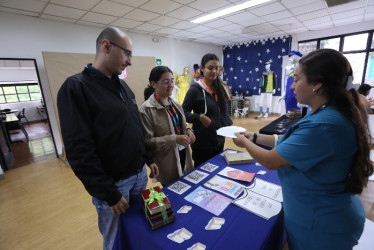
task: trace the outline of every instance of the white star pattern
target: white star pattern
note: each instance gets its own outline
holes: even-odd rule
[[[252,71],[249,71],[250,74],[252,74]]]
[[[278,55],[278,59],[281,59],[281,55]]]
[[[242,70],[241,68],[241,72],[244,72],[243,68]]]
[[[260,42],[263,44],[261,45],[264,45],[266,41],[264,40]]]
[[[285,51],[285,49],[283,47],[281,51],[282,51],[283,54]]]
[[[258,53],[258,56],[261,56],[261,53]]]
[[[237,86],[240,88],[242,88],[242,85]]]
[[[270,49],[266,49],[266,53],[270,53]]]
[[[275,40],[272,40],[272,43],[275,43]]]
[[[237,77],[237,76],[235,76],[234,78],[236,81]]]
[[[261,60],[259,60],[259,62],[261,65],[263,61]]]
[[[255,70],[257,73],[259,70],[259,68],[256,67]]]
[[[230,54],[227,54],[227,58],[230,58]]]
[[[246,81],[249,82],[249,78],[246,78]]]
[[[245,63],[247,63],[247,60],[245,60]]]
[[[240,55],[238,58],[237,56],[237,60],[240,61],[241,59]]]
[[[283,38],[282,41],[284,44],[286,42],[286,38]]]
[[[246,94],[249,94],[249,91],[247,89]]]
[[[258,88],[255,86],[252,88],[255,90]]]
[[[233,71],[233,67],[232,68],[231,66],[230,71]]]
[[[255,80],[258,82],[261,80],[258,78]]]

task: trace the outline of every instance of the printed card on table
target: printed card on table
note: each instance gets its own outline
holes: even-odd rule
[[[188,195],[184,198],[188,201],[212,213],[217,216],[219,216],[226,208],[232,201],[233,200],[229,198],[200,186],[193,191]]]
[[[244,189],[246,187],[234,181],[216,175],[203,185],[207,187],[218,191],[224,193],[224,194],[234,198],[237,198]]]
[[[232,179],[243,181],[250,182],[252,181],[255,175],[255,173],[251,173],[237,169],[230,167],[226,166],[228,167],[225,168],[217,174],[227,177],[228,177]]]
[[[202,169],[208,172],[212,172],[216,170],[218,167],[219,169],[219,166],[209,163],[204,164],[206,165],[201,166],[201,170]]]
[[[193,171],[184,177],[184,179],[185,179],[195,184],[199,183],[202,180],[208,176],[210,174],[197,170],[195,170]]]
[[[178,181],[168,187],[168,189],[177,193],[178,194],[182,194],[190,188],[191,186],[180,181]]]

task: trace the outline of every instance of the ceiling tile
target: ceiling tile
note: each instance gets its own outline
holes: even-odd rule
[[[299,21],[303,21],[312,19],[317,18],[322,16],[326,16],[330,14],[328,13],[327,9],[322,9],[320,10],[311,12],[303,14],[297,16],[297,18]]]
[[[340,5],[328,8],[330,14],[333,14],[346,11],[352,10],[357,8],[364,7],[366,4],[366,0],[357,0],[359,1],[355,1]]]
[[[250,31],[254,31],[260,34],[265,34],[271,32],[279,31],[279,28],[272,26],[274,25],[266,24],[265,23],[263,24],[257,25],[248,27],[248,28]]]
[[[369,12],[371,13],[366,13],[364,17],[364,19],[365,21],[374,19],[374,12]]]
[[[284,11],[279,12],[264,16],[262,16],[263,19],[267,21],[273,21],[282,19],[292,17],[292,15],[288,10],[284,10]]]
[[[296,29],[304,27],[300,22],[294,22],[296,23],[285,24],[287,25],[278,26],[278,28],[284,31],[290,30],[292,29]]]
[[[157,30],[157,33],[166,34],[171,34],[179,32],[181,30],[165,27],[167,28],[163,28],[159,30]]]
[[[6,12],[16,14],[28,16],[32,16],[35,17],[39,16],[39,13],[37,12],[33,12],[21,10],[14,9],[12,8],[0,7],[0,11],[2,12]]]
[[[91,10],[91,11],[103,14],[120,17],[133,10],[134,8],[129,6],[109,1],[102,1]]]
[[[319,2],[323,2],[324,4],[324,1],[320,0],[281,0],[281,3],[286,7],[289,9],[295,8],[296,7],[303,6],[314,3]]]
[[[336,25],[341,25],[355,23],[364,21],[363,20],[363,15],[357,15],[359,16],[354,16],[341,19],[335,20],[333,20],[333,23]]]
[[[152,32],[158,30],[162,28],[162,26],[154,25],[155,24],[145,23],[147,24],[143,24],[136,27],[136,28],[134,29],[143,31]]]
[[[289,24],[301,23],[294,17],[288,17],[290,18],[286,18],[274,21],[275,22],[271,22],[272,25],[277,26],[281,26]]]
[[[215,21],[209,22],[204,23],[204,25],[212,28],[218,28],[224,26],[226,26],[231,24],[233,23],[224,19],[215,19]]]
[[[196,39],[201,38],[207,36],[204,34],[203,34],[196,33],[192,34],[188,37],[191,38]]]
[[[59,17],[48,15],[43,14],[42,16],[41,14],[41,18],[45,18],[46,19],[58,21],[72,23],[74,23],[78,20],[74,19],[71,19],[67,18]]]
[[[116,17],[110,16],[102,14],[97,13],[89,12],[81,18],[82,21],[86,21],[96,23],[103,24],[107,24],[111,23],[118,18]]]
[[[191,36],[195,34],[196,33],[185,31],[180,31],[171,35],[173,35],[173,36],[181,38],[188,38],[191,34]]]
[[[111,25],[116,26],[117,26],[129,29],[133,28],[142,24],[144,23],[142,22],[136,21],[123,18],[120,18],[111,23]]]
[[[301,6],[300,7],[290,8],[290,10],[294,15],[298,15],[306,13],[313,12],[319,10],[326,9],[326,5],[325,2],[319,1],[313,3]]]
[[[197,0],[190,4],[189,5],[189,6],[202,11],[207,12],[213,12],[214,10],[223,9],[223,7],[231,7],[232,5],[231,3],[225,0],[214,0],[214,2],[210,1],[202,0]],[[212,4],[213,3],[215,4]]]
[[[368,3],[368,5],[374,5],[374,0],[369,0]]]
[[[151,20],[150,23],[164,26],[169,26],[174,24],[178,22],[180,22],[180,20],[170,17],[166,16],[160,16],[155,19]]]
[[[219,27],[220,30],[226,31],[230,31],[240,29],[244,27],[245,25],[234,24],[230,24],[230,25]]]
[[[365,10],[364,8],[360,8],[358,9],[354,9],[349,11],[337,13],[338,14],[332,14],[331,16],[332,20],[343,19],[348,17],[361,15],[363,16],[365,12]]]
[[[180,8],[169,13],[166,15],[180,19],[189,19],[195,17],[196,17],[202,14],[203,12],[200,11],[186,6]]]
[[[190,22],[182,21],[178,23],[170,26],[170,27],[178,29],[187,29],[192,28],[197,26],[197,24]]]
[[[151,12],[139,9],[134,9],[134,10],[122,17],[126,18],[139,21],[149,21],[156,18],[157,17],[159,17],[159,15]]]
[[[197,0],[172,0],[172,1],[185,5],[195,1]]]
[[[248,29],[246,28],[242,28],[238,29],[232,30],[228,33],[230,33],[234,34],[239,35],[243,34],[243,29]],[[248,32],[250,32],[249,28],[247,31]]]
[[[13,8],[17,10],[21,10],[35,12],[41,12],[46,4],[40,1],[34,0],[30,0],[26,1],[22,0],[1,0],[0,3],[0,7],[4,7]]]
[[[189,27],[189,31],[191,31],[197,33],[204,32],[211,29],[212,28],[202,25],[198,25],[198,26],[190,28]]]
[[[234,23],[240,23],[238,24],[248,23],[248,22],[253,20],[259,17],[247,11],[242,11],[240,12],[223,17],[225,18],[223,19],[228,20]]]
[[[333,27],[333,26],[332,22],[327,22],[323,23],[318,23],[307,26],[308,29],[311,30],[317,30],[329,28]]]
[[[204,34],[208,36],[213,35],[219,34],[223,32],[223,31],[216,29],[210,29],[212,30],[205,31]]]
[[[122,4],[128,5],[134,7],[138,7],[149,1],[150,0],[111,0],[111,1]],[[70,0],[73,1],[77,1],[75,0]],[[63,1],[65,0],[61,0]]]
[[[178,8],[183,6],[181,4],[173,2],[169,0],[152,0],[139,7],[142,9],[146,10],[160,14],[165,14]]]
[[[318,24],[331,22],[331,20],[329,16],[323,16],[325,17],[316,18],[311,20],[303,21],[302,24],[306,26],[309,26]]]
[[[374,5],[369,5],[371,6],[367,6],[366,11],[366,13],[370,12],[374,12]]]
[[[43,13],[44,14],[55,16],[64,17],[72,19],[78,19],[83,16],[86,12],[86,11],[75,9],[68,7],[59,6],[54,4],[48,4]]]
[[[98,23],[85,21],[80,20],[76,22],[78,23],[76,24],[80,24],[88,26],[101,27],[101,28],[105,27],[105,24]]]
[[[308,29],[304,27],[299,27],[301,28],[293,28],[286,31],[287,32],[289,32],[291,34],[296,33],[307,32],[308,30]]]
[[[50,3],[52,3],[63,6],[75,8],[83,10],[89,10],[91,9],[101,1],[102,0],[86,0],[82,1],[72,0],[51,0]]]
[[[258,16],[261,16],[270,14],[284,10],[285,10],[285,7],[279,3],[277,2],[273,3],[267,4],[261,7],[253,9],[250,9],[250,12]]]

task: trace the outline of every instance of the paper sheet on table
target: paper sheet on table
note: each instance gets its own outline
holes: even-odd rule
[[[229,167],[227,165],[227,167],[220,171],[218,174],[223,176],[228,177],[232,179],[243,181],[250,182],[252,181],[255,175],[255,173],[252,173]]]
[[[213,189],[231,197],[236,198],[240,195],[245,187],[245,186],[238,183],[234,181],[215,175],[215,176],[205,183],[204,186]]]
[[[235,133],[240,132],[245,132],[246,130],[245,128],[236,126],[225,126],[227,127],[223,127],[217,130],[217,135],[220,135],[226,137],[232,138],[236,138],[237,137],[233,134]]]

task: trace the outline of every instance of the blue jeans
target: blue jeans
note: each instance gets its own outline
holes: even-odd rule
[[[103,237],[103,249],[106,250],[112,249],[114,242],[117,230],[117,228],[120,216],[119,214],[112,214],[110,207],[106,202],[98,199],[92,196],[92,201],[96,208],[98,215],[98,222],[99,230]],[[119,191],[127,201],[131,204],[135,203],[142,200],[141,193],[146,187],[148,181],[146,167],[144,166],[141,172],[137,174],[121,180],[117,181],[115,184],[118,188]]]

